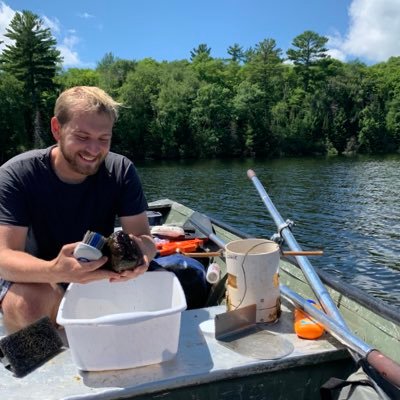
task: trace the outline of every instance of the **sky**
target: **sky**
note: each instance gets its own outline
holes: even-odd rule
[[[211,57],[228,58],[227,49],[236,42],[245,50],[256,45],[265,39],[274,39],[284,55],[295,37],[307,30],[311,30],[329,39],[327,46],[331,56],[346,62],[358,59],[370,65],[387,60],[390,56],[400,56],[400,0],[140,0],[64,0],[0,0],[0,42],[0,53],[9,40],[3,35],[16,11],[28,10],[39,16],[46,27],[50,28],[64,59],[64,68],[94,68],[106,53],[111,52],[115,57],[130,60],[139,60],[149,57],[159,61],[190,59],[190,51],[203,42],[211,49]]]

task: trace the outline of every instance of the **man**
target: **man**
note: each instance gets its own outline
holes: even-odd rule
[[[49,148],[29,151],[13,158],[0,167],[0,305],[6,330],[12,332],[26,326],[43,316],[48,316],[55,322],[58,307],[64,292],[65,283],[75,282],[86,283],[103,279],[115,282],[134,278],[146,271],[150,261],[155,256],[155,247],[150,235],[148,220],[146,214],[147,203],[134,166],[127,158],[110,152],[113,125],[117,117],[119,104],[99,88],[82,86],[69,89],[62,93],[56,101],[54,116],[51,120],[51,131],[57,144]],[[104,256],[100,260],[81,263],[73,257],[74,249],[87,230],[99,233],[107,237],[113,232],[115,216],[118,216],[123,230],[131,235],[145,253],[144,264],[134,270],[119,273],[99,268],[108,260]]]

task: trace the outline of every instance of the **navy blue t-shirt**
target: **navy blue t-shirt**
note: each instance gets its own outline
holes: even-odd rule
[[[64,244],[81,241],[87,229],[96,232],[108,237],[113,231],[116,216],[128,216],[140,214],[147,209],[147,204],[137,172],[132,162],[123,156],[110,152],[96,174],[88,177],[80,184],[63,183],[55,174],[50,161],[51,148],[29,151],[12,158],[0,167],[0,224],[5,224],[29,227],[26,251],[42,259],[49,260],[55,258]]]

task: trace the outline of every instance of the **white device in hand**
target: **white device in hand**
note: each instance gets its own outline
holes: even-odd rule
[[[87,262],[96,260],[100,259],[103,255],[101,250],[107,240],[101,235],[95,232],[87,231],[83,239],[83,241],[78,244],[74,250],[73,254],[75,258],[79,261],[83,262]]]

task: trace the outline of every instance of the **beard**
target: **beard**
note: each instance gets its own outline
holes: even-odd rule
[[[96,161],[89,164],[85,163],[80,157],[79,152],[73,152],[68,150],[62,138],[59,143],[59,150],[63,157],[66,161],[70,169],[76,173],[86,176],[88,176],[96,174],[104,160],[106,155],[102,156],[98,156]]]

